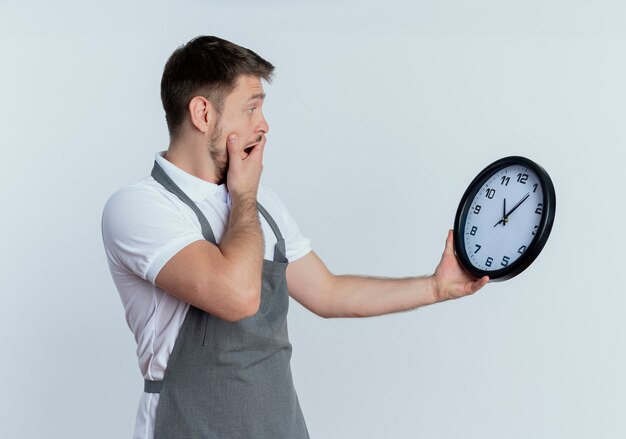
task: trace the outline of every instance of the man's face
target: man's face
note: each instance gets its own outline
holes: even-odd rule
[[[260,78],[252,76],[239,76],[235,89],[225,99],[221,116],[216,122],[208,142],[208,151],[215,166],[218,184],[225,183],[228,167],[227,138],[232,134],[237,134],[242,156],[248,155],[246,149],[260,142],[263,135],[269,131],[269,127],[261,112],[265,96]]]

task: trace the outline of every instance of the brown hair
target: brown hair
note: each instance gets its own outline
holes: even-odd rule
[[[161,82],[161,98],[164,110],[170,138],[174,139],[180,135],[180,129],[184,120],[190,100],[195,96],[201,95],[208,99],[220,115],[222,111],[224,100],[236,85],[237,79],[242,75],[252,75],[271,82],[274,66],[251,50],[214,36],[198,36],[176,49],[166,62]]]

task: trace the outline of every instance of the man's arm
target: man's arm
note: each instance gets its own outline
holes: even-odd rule
[[[188,245],[171,258],[160,271],[155,280],[157,286],[182,300],[222,319],[230,321],[236,321],[255,314],[260,306],[264,244],[257,208],[256,198],[262,166],[262,159],[265,143],[265,138],[245,158],[241,157],[236,137],[232,137],[236,140],[228,143],[229,163],[229,170],[227,183],[232,202],[228,223],[219,247],[207,241],[197,241]]]
[[[391,278],[343,275],[338,276],[331,274],[318,256],[313,251],[288,266],[287,271],[288,288],[292,297],[312,312],[324,318],[339,317],[367,317],[409,310],[426,305],[472,294],[484,286],[488,281],[488,277],[477,279],[466,273],[460,266],[454,254],[452,236],[450,230],[442,258],[434,274],[430,276],[398,278]]]

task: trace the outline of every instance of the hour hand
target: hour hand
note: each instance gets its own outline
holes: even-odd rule
[[[499,221],[493,226],[495,227],[502,222],[504,226],[505,226],[508,221],[508,219],[506,213],[506,199],[504,199],[503,202],[503,215],[500,221]]]

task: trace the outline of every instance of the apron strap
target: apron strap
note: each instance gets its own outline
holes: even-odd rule
[[[264,217],[272,229],[277,239],[274,250],[273,260],[279,262],[288,262],[286,254],[285,242],[283,238],[279,228],[273,218],[261,204],[257,202],[258,209]]]
[[[217,245],[213,232],[206,218],[197,206],[174,182],[164,171],[159,164],[155,161],[151,174],[154,179],[161,184],[168,190],[178,196],[178,198],[191,208],[197,216],[201,226],[203,237],[212,243]]]
[[[205,216],[197,206],[165,172],[155,159],[153,168],[151,172],[152,177],[169,191],[178,196],[178,198],[191,208],[199,220],[204,238],[214,244],[217,245],[211,226]],[[274,252],[274,261],[287,262],[285,244],[284,240],[279,228],[274,220],[267,210],[257,201],[257,207],[271,228],[277,239]]]
[[[144,382],[144,392],[149,393],[160,393],[162,386],[163,380],[155,381],[145,379]]]

